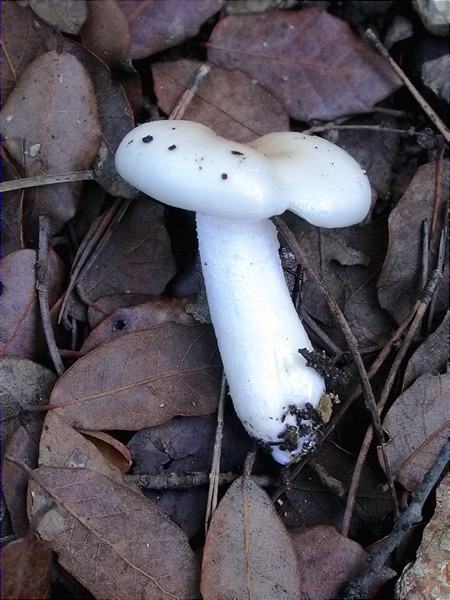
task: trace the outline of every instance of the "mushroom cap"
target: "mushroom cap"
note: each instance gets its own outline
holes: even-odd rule
[[[368,179],[356,161],[346,152],[337,146],[321,138],[293,132],[281,132],[268,134],[247,145],[230,141],[216,134],[206,126],[188,121],[154,121],[135,128],[123,139],[116,153],[116,169],[124,179],[141,191],[166,204],[212,216],[243,220],[261,220],[290,210],[315,225],[332,228],[352,225],[362,221],[370,209],[371,191]]]

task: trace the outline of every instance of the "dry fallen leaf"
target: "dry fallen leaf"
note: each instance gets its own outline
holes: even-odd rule
[[[101,137],[94,91],[87,72],[75,57],[63,52],[50,51],[40,56],[27,67],[0,113],[0,127],[3,134],[5,148],[19,164],[23,164],[26,176],[67,172],[88,169],[97,153]],[[36,221],[39,215],[46,214],[51,218],[53,233],[57,232],[75,213],[80,199],[81,183],[66,183],[35,188],[28,194],[29,211],[32,225],[36,231]]]
[[[145,0],[118,0],[120,7],[128,20],[131,40],[130,56],[132,59],[143,58],[179,44],[185,40],[196,35],[201,25],[222,8],[223,0],[175,0],[165,0],[165,2],[149,2]]]
[[[117,600],[131,597],[146,600],[177,598],[190,599],[197,597],[197,569],[196,560],[184,533],[174,524],[151,502],[127,486],[118,483],[104,476],[86,469],[70,469],[43,467],[33,472],[33,478],[30,484],[30,517],[38,513],[41,507],[50,506],[36,527],[39,535],[57,553],[60,564],[96,597]]]
[[[229,71],[211,64],[211,70],[204,82],[203,81],[183,115],[183,119],[195,121],[210,127],[218,134],[232,140],[244,143],[270,132],[289,130],[289,117],[278,100],[243,73],[236,71]],[[191,60],[183,59],[173,62],[156,63],[152,65],[152,72],[159,105],[166,114],[170,114],[202,63]]]
[[[0,266],[0,276],[2,283],[2,294],[0,298],[0,311],[2,315],[2,320],[0,324],[0,356],[11,356],[38,359],[42,357],[46,351],[46,343],[43,335],[37,297],[35,270],[37,257],[35,250],[25,249],[10,254],[3,259]],[[48,281],[48,296],[50,307],[54,304],[62,291],[64,279],[64,270],[63,263],[54,252],[49,252]]]
[[[94,431],[80,430],[80,432],[92,443],[108,462],[111,465],[123,475],[129,470],[132,462],[131,454],[127,447],[111,435],[105,432],[99,431]]]
[[[51,395],[51,403],[57,405],[56,412],[75,427],[83,429],[124,429],[135,430],[162,423],[177,415],[196,415],[207,414],[216,410],[220,384],[220,371],[217,347],[212,328],[199,325],[189,326],[167,323],[155,329],[128,334],[110,342],[105,343],[76,362],[58,381]]]
[[[387,413],[383,421],[383,427],[389,435],[389,441],[385,446],[385,451],[393,474],[399,482],[409,491],[413,491],[425,476],[446,440],[450,432],[448,417],[448,400],[450,396],[450,374],[440,375],[423,374],[396,401]]]
[[[302,121],[309,121],[313,119],[330,120],[349,114],[366,112],[401,86],[400,82],[384,59],[353,32],[348,24],[320,8],[312,7],[290,12],[282,11],[269,11],[259,14],[231,15],[219,21],[212,33],[208,46],[208,59],[228,69],[239,69],[256,80],[282,102],[292,117]]]
[[[95,328],[106,318],[112,314],[117,310],[130,308],[139,304],[144,303],[153,299],[150,295],[144,294],[133,294],[124,292],[126,293],[112,294],[98,298],[93,305],[89,306],[87,313],[88,322],[91,329]]]
[[[204,551],[201,578],[201,592],[204,599],[230,598],[293,599],[298,597],[299,576],[294,548],[287,532],[277,514],[269,497],[250,478],[239,478],[230,486],[214,514],[207,535]]]
[[[75,35],[79,33],[80,29],[87,17],[87,4],[86,0],[28,0],[28,4],[38,16],[50,25],[63,32]]]
[[[24,537],[11,542],[2,549],[1,556],[2,588],[2,600],[44,600],[49,597],[50,589],[50,573],[52,553],[48,546],[36,537],[33,531]]]

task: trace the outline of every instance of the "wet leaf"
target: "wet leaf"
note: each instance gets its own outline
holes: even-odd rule
[[[214,335],[210,327],[196,325],[188,327],[172,323],[168,323],[152,330],[128,334],[116,340],[104,344],[76,362],[58,381],[51,396],[51,403],[62,407],[55,410],[75,427],[85,429],[126,429],[135,430],[162,423],[177,415],[197,415],[210,413],[216,409],[220,383],[219,359]]]
[[[265,598],[278,599],[297,598],[299,581],[295,552],[288,534],[278,516],[269,497],[251,479],[239,478],[230,487],[221,501],[213,516],[207,535],[204,551],[201,578],[201,591],[204,599],[229,598]]]
[[[5,256],[10,253],[24,248],[23,231],[23,212],[24,190],[14,190],[2,194],[2,198],[1,215],[2,219],[1,238],[1,247],[2,255]],[[19,174],[11,163],[7,158],[2,156],[3,180],[10,181],[19,178]]]
[[[33,531],[24,537],[11,542],[4,547],[1,554],[2,586],[2,598],[8,600],[44,600],[49,597],[50,589],[50,573],[52,553],[48,546],[36,537]]]
[[[26,176],[84,170],[89,168],[98,151],[100,140],[100,127],[98,121],[96,102],[93,87],[83,66],[70,54],[51,51],[40,56],[28,66],[0,113],[0,127],[4,137],[4,146],[16,161],[24,166]],[[51,217],[54,233],[76,213],[81,189],[79,182],[34,188],[28,197],[31,219],[34,224],[39,215],[46,214]]]
[[[450,535],[448,509],[450,505],[450,478],[448,474],[436,489],[436,507],[433,516],[425,528],[420,546],[417,552],[416,560],[406,566],[396,585],[396,599],[401,600],[408,600],[416,598],[423,598],[444,599],[450,596],[450,584],[448,576],[448,567]]]
[[[192,317],[185,312],[184,307],[186,303],[186,299],[180,298],[163,298],[159,299],[153,299],[141,304],[127,308],[117,310],[111,315],[105,319],[93,330],[85,341],[80,352],[86,353],[97,347],[104,342],[113,340],[127,333],[149,329],[156,327],[165,322],[172,321],[183,325],[192,325],[194,321]]]
[[[450,318],[450,312],[447,313],[439,327],[423,342],[410,358],[405,371],[403,386],[405,388],[409,387],[418,377],[426,373],[437,374],[444,371],[447,364],[448,356],[448,341]]]
[[[117,66],[120,61],[127,55],[130,44],[130,37],[127,19],[125,17],[116,0],[90,0],[87,5],[88,11],[88,18],[83,27],[81,33],[83,44],[110,67]]]
[[[378,288],[378,296],[381,306],[389,312],[399,324],[407,317],[420,292],[422,240],[422,224],[425,219],[431,224],[433,211],[436,181],[436,165],[432,163],[420,167],[403,196],[392,211],[389,217],[389,246],[385,262],[377,284]],[[441,185],[443,196],[448,188],[449,178],[449,163],[445,161],[442,165],[442,174]],[[437,238],[430,251],[429,272],[435,268],[436,262]],[[439,218],[438,223],[442,218],[442,210]]]
[[[300,598],[305,599],[327,599],[332,600],[339,597],[340,588],[347,582],[353,579],[365,565],[368,556],[364,549],[356,542],[339,534],[333,527],[326,525],[316,525],[318,526],[289,531],[297,556],[300,578]],[[378,588],[388,580],[396,576],[395,571],[385,567],[377,577],[378,581],[373,585],[369,597],[373,597]]]
[[[224,0],[191,0],[187,2],[183,0],[167,0],[163,2],[149,2],[145,0],[118,0],[120,6],[128,21],[131,39],[130,57],[134,59],[146,57],[179,44],[187,39],[196,35],[201,25],[221,8]]]
[[[36,14],[48,24],[63,32],[75,35],[79,33],[80,29],[87,17],[87,11],[86,0],[28,0],[28,4]]]
[[[184,533],[164,516],[155,505],[128,487],[97,473],[84,469],[68,469],[43,467],[35,471],[30,487],[32,503],[31,514],[36,514],[42,506],[53,500],[55,504],[43,517],[38,526],[38,534],[57,552],[59,563],[96,597],[117,600],[131,596],[149,600],[156,598],[181,598],[190,599],[196,597],[197,566],[195,558]]]
[[[0,266],[0,275],[3,289],[0,298],[0,311],[2,315],[2,320],[0,324],[0,356],[11,356],[38,359],[46,353],[46,344],[42,329],[37,297],[35,276],[36,252],[30,249],[23,249],[4,257]],[[55,303],[62,290],[64,278],[64,268],[62,262],[54,252],[49,252],[48,283],[48,294],[50,307]]]
[[[239,69],[256,80],[282,102],[292,117],[302,121],[309,121],[313,119],[330,120],[346,115],[365,112],[400,87],[400,83],[388,64],[366,43],[355,34],[347,23],[329,14],[325,10],[315,7],[293,12],[269,11],[261,14],[241,15],[231,15],[221,20],[213,31],[208,46],[208,59],[229,69]]]
[[[80,279],[78,286],[84,298],[88,298],[93,301],[100,297],[118,293],[160,295],[169,281],[175,273],[175,262],[172,254],[170,242],[163,220],[163,207],[150,199],[141,199],[131,203],[121,221],[117,223],[108,241],[89,269]]]
[[[409,491],[413,491],[422,480],[434,461],[450,432],[447,417],[448,398],[450,397],[450,374],[436,375],[425,374],[421,376],[400,396],[389,410],[384,418],[383,425],[389,436],[389,442],[385,445],[385,449],[392,473],[401,484]]]
[[[4,104],[7,98],[28,65],[41,54],[48,50],[47,44],[52,42],[56,35],[52,28],[37,17],[30,8],[24,8],[17,2],[8,1],[2,4],[2,42],[1,47],[2,57],[1,82],[2,100]]]
[[[232,140],[244,143],[270,132],[276,131],[289,130],[289,118],[280,103],[270,94],[244,74],[238,71],[229,71],[211,64],[211,71],[200,86],[183,116],[184,119],[198,122],[210,127],[218,134]],[[191,60],[180,60],[173,62],[156,63],[151,67],[159,106],[168,115],[173,109],[202,63]]]

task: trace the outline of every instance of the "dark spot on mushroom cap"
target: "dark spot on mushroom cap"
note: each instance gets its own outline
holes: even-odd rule
[[[130,140],[127,144],[127,146],[131,144],[131,142],[132,144],[134,140]]]
[[[172,130],[176,130],[176,127],[172,127]]]
[[[172,151],[172,150],[176,149],[176,145],[174,144],[170,146],[169,145],[168,150]]]
[[[244,156],[244,153],[239,151],[233,150],[232,149],[231,154],[240,156]]]
[[[228,174],[226,173],[222,173],[221,176],[222,179],[225,180],[228,178]]]
[[[143,138],[142,137],[142,142],[147,143],[151,143],[149,142],[153,141],[153,136],[149,135],[148,135]]]

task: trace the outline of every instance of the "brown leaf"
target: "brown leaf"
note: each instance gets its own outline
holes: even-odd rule
[[[339,534],[334,528],[328,525],[319,525],[290,531],[291,538],[296,552],[300,577],[300,597],[305,599],[324,600],[332,600],[339,597],[340,588],[358,574],[359,570],[365,566],[368,555],[360,545],[352,540]],[[395,571],[385,567],[377,578],[377,582],[372,585],[370,596],[371,598],[386,581],[396,576]]]
[[[299,581],[295,552],[292,543],[267,494],[262,490],[249,478],[240,478],[231,485],[215,512],[207,536],[204,551],[201,578],[201,591],[204,599],[229,598],[265,598],[273,600],[277,599],[297,598]]]
[[[90,0],[88,4],[88,17],[82,29],[81,34],[84,45],[102,60],[110,67],[117,66],[120,61],[127,55],[130,44],[130,37],[127,20],[119,6],[117,0]]]
[[[2,6],[2,39],[1,50],[2,54],[1,63],[1,82],[2,100],[4,104],[7,98],[28,65],[41,54],[47,51],[47,45],[57,36],[52,28],[38,18],[30,8],[21,7],[18,2],[5,2]]]
[[[51,51],[40,56],[28,66],[0,113],[0,127],[4,136],[4,146],[17,162],[24,165],[26,176],[32,176],[88,169],[97,153],[100,142],[100,127],[98,121],[96,102],[93,87],[83,66],[70,54]],[[76,213],[81,188],[78,184],[60,184],[35,188],[28,197],[33,206],[30,212],[33,223],[42,213],[51,216],[54,233]]]
[[[20,189],[2,193],[1,219],[2,217],[1,244],[2,255],[5,256],[10,253],[24,248],[23,229],[23,210],[24,190]],[[6,157],[2,156],[3,180],[10,181],[19,178],[19,174],[11,163]]]
[[[447,417],[448,398],[450,397],[450,374],[433,376],[429,374],[421,376],[400,396],[389,410],[383,422],[383,427],[388,433],[390,438],[385,447],[386,454],[392,471],[398,481],[409,491],[413,491],[425,476],[450,433]]]
[[[427,219],[430,224],[432,219],[436,182],[436,165],[432,163],[420,167],[403,196],[392,211],[389,218],[389,247],[383,268],[377,283],[378,289],[378,296],[381,306],[389,312],[399,324],[407,317],[420,292],[420,271],[422,247],[422,222]],[[443,161],[442,166],[442,176],[441,180],[442,198],[448,188],[450,173],[448,161]],[[436,254],[438,239],[431,249],[429,267],[432,271],[436,267]]]
[[[196,597],[197,569],[196,560],[185,535],[179,528],[167,519],[155,505],[128,487],[97,473],[84,469],[67,469],[43,467],[34,472],[30,488],[32,504],[31,515],[35,514],[52,499],[57,504],[48,510],[38,525],[38,534],[57,552],[60,564],[91,592],[95,597],[116,600],[132,597],[144,600],[179,598],[191,599]]]
[[[420,546],[417,552],[417,557],[415,561],[406,566],[396,585],[396,599],[401,600],[410,600],[422,598],[444,599],[450,597],[450,583],[448,573],[450,554],[449,550],[450,540],[449,517],[450,495],[450,476],[446,475],[436,490],[436,506],[434,514],[425,528]]]
[[[270,94],[244,74],[238,71],[229,71],[213,65],[210,72],[200,86],[183,116],[184,119],[198,122],[212,128],[216,133],[232,140],[244,143],[270,132],[276,131],[289,130],[289,118],[280,103]],[[173,62],[156,63],[152,65],[152,72],[159,105],[164,112],[170,114],[179,99],[187,88],[194,74],[202,63],[187,59]]]
[[[126,429],[135,430],[162,423],[177,415],[191,416],[210,413],[216,409],[220,382],[219,362],[215,338],[211,328],[199,325],[189,326],[168,323],[152,330],[128,334],[116,340],[104,344],[76,362],[58,381],[51,396],[51,403],[58,405],[57,413],[77,428],[88,429]]]
[[[109,464],[110,464],[124,474],[129,470],[132,460],[131,454],[127,447],[114,437],[102,431],[97,431],[79,430],[83,435],[94,444],[98,451],[105,457]]]
[[[349,114],[366,112],[378,102],[390,95],[400,86],[400,82],[384,59],[353,32],[347,23],[329,14],[323,9],[313,7],[294,12],[270,11],[260,14],[229,16],[221,20],[213,31],[208,46],[208,59],[229,69],[238,69],[255,79],[283,103],[292,117],[302,121],[308,121],[313,119],[330,120]]]
[[[103,475],[123,484],[122,472],[114,464],[110,463],[94,444],[74,429],[62,418],[53,411],[49,411],[44,422],[39,449],[39,466],[73,468],[85,468]]]
[[[130,308],[133,306],[152,300],[152,297],[146,294],[135,294],[119,293],[101,297],[96,300],[94,305],[89,306],[88,311],[88,322],[91,329],[95,328],[106,318],[116,311],[116,310]]]
[[[149,2],[145,0],[118,0],[120,6],[128,21],[129,25],[131,40],[130,56],[132,59],[143,58],[179,44],[187,39],[196,35],[201,25],[222,7],[223,0],[191,0],[187,2],[183,0],[167,0],[163,2]]]
[[[163,220],[163,207],[155,202],[144,198],[131,203],[125,215],[112,232],[111,236],[87,272],[80,278],[78,286],[82,293],[82,297],[94,301],[99,297],[118,293],[160,295],[175,272],[175,262],[172,254],[170,241]]]
[[[1,554],[2,588],[2,599],[9,600],[43,600],[49,597],[50,589],[50,573],[52,553],[48,546],[36,537],[33,531],[24,537],[11,542],[4,547]]]
[[[43,356],[46,350],[46,343],[42,330],[36,290],[35,271],[37,257],[35,250],[25,249],[10,254],[3,259],[0,268],[0,273],[3,289],[0,298],[0,311],[2,315],[2,320],[0,324],[0,356],[12,356],[37,359]],[[55,303],[62,290],[64,279],[64,268],[62,262],[54,252],[50,252],[49,257],[48,280],[49,303],[51,307]]]
[[[128,333],[154,328],[165,322],[171,321],[184,325],[192,325],[194,321],[192,317],[185,312],[184,307],[186,303],[186,299],[180,298],[162,298],[150,300],[142,304],[122,309],[118,309],[111,315],[105,319],[93,330],[85,341],[80,351],[82,353],[87,353],[106,341],[110,341]]]
[[[450,319],[450,312],[447,313],[439,327],[423,342],[410,358],[406,368],[402,387],[407,388],[420,376],[427,373],[436,374],[440,372],[444,372],[447,364],[448,356],[448,338]]]
[[[80,29],[87,17],[87,11],[86,0],[28,0],[28,4],[36,14],[48,24],[63,32],[75,35],[79,33]]]

